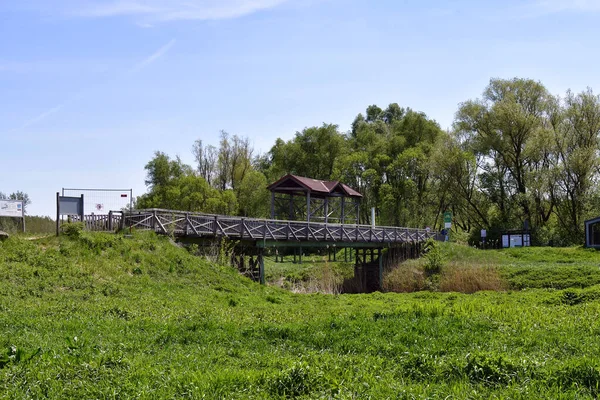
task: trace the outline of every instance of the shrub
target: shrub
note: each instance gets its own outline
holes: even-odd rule
[[[62,225],[61,226],[62,233],[67,236],[76,238],[80,237],[82,232],[84,229],[84,224],[81,222],[69,222]]]
[[[430,238],[425,244],[424,249],[425,257],[425,261],[424,269],[426,274],[429,275],[440,273],[442,269],[444,260],[439,246],[438,242]]]

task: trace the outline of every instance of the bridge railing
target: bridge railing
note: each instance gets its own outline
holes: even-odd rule
[[[419,242],[435,236],[436,232],[412,228],[377,226],[349,224],[329,224],[314,222],[293,221],[247,218],[159,209],[146,209],[125,213],[123,217],[122,226],[143,230],[152,230],[158,233],[180,236],[213,237],[225,237],[235,239],[265,240],[312,241],[397,243],[406,242]]]

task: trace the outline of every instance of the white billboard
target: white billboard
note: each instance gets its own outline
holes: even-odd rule
[[[0,200],[0,216],[7,217],[17,217],[21,218],[24,216],[23,209],[23,200]]]

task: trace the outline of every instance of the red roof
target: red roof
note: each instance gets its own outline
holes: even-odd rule
[[[288,174],[277,181],[268,186],[268,190],[281,193],[305,192],[309,192],[312,194],[318,194],[326,197],[340,195],[348,197],[363,197],[360,193],[346,185],[338,181],[328,181],[320,180]]]

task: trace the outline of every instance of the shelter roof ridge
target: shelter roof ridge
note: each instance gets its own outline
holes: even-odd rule
[[[286,181],[291,180],[304,187],[308,191],[323,194],[333,194],[338,186],[344,194],[349,197],[363,197],[359,192],[344,184],[338,181],[331,181],[321,180],[289,174],[288,174],[268,186],[268,189],[272,191],[277,191],[276,189]]]

